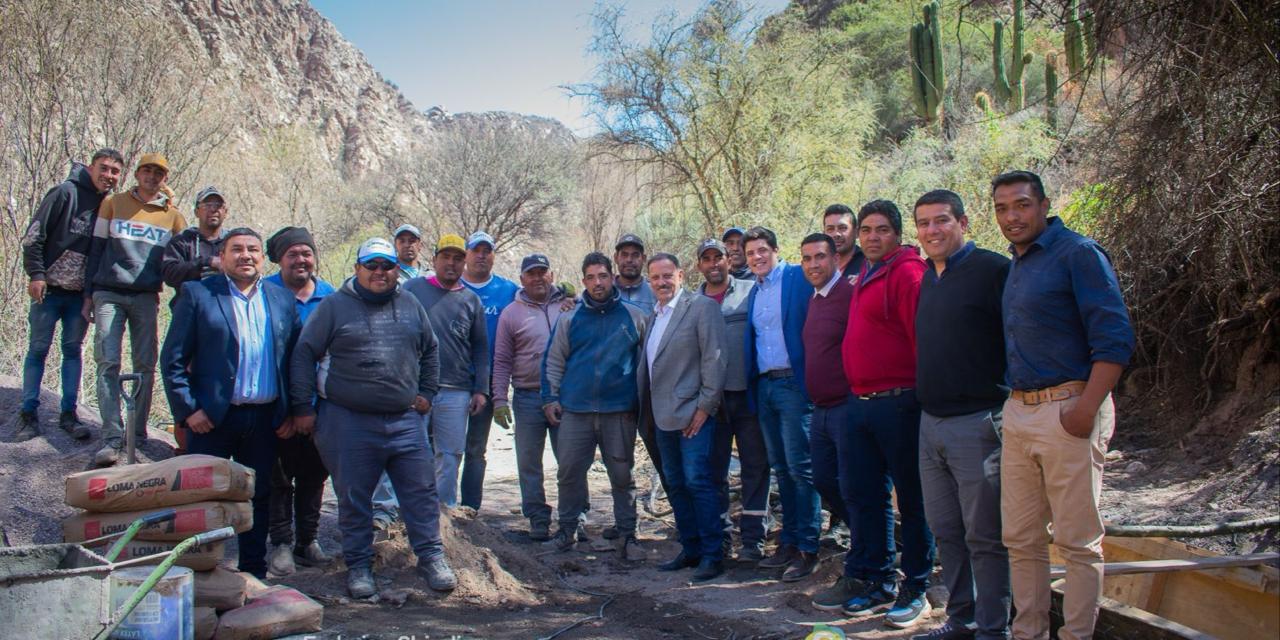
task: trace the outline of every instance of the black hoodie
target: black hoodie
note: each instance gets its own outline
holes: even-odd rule
[[[100,193],[93,183],[87,167],[79,163],[74,163],[67,179],[47,192],[32,218],[22,239],[24,268],[30,279],[46,281],[50,291],[79,292],[84,288],[85,268],[97,212],[106,193]]]

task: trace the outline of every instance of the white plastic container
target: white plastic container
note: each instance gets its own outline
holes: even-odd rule
[[[111,638],[117,640],[194,640],[193,591],[193,574],[190,568],[174,566],[169,569],[132,612],[113,633]],[[139,566],[119,570],[111,573],[110,578],[111,606],[113,611],[118,611],[138,589],[154,569],[154,566]]]

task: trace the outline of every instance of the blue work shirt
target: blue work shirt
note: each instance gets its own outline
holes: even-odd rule
[[[260,279],[245,295],[228,277],[228,286],[234,311],[238,344],[237,374],[231,401],[233,405],[246,404],[260,404],[274,401],[278,394],[269,311],[262,290],[263,284]]]
[[[323,298],[335,292],[333,286],[321,279],[314,276],[312,278],[315,284],[312,295],[305,301],[295,299],[295,305],[299,318],[299,323],[304,324],[312,311],[319,305]],[[276,273],[263,280],[289,290],[283,282],[280,274]]]
[[[1135,339],[1117,279],[1108,257],[1096,242],[1067,228],[1057,216],[1051,216],[1045,229],[1021,257],[1010,247],[1014,255],[1003,295],[1003,312],[1009,381],[1013,389],[1026,390],[1050,387],[1072,380],[1086,381],[1096,360],[1127,366],[1134,348]]]
[[[514,301],[519,286],[511,281],[493,274],[485,284],[474,284],[463,278],[458,281],[465,287],[475,293],[480,299],[485,311],[486,329],[489,342],[489,356],[492,361],[496,345],[496,334],[499,318],[503,310]]]
[[[763,280],[758,280],[756,285],[758,289],[751,319],[755,331],[757,366],[760,374],[772,371],[792,368],[785,341],[782,308],[782,276],[786,263],[780,260]]]

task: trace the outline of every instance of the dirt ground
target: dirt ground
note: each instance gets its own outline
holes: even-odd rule
[[[527,521],[521,517],[511,434],[495,426],[491,437],[485,497],[482,511],[456,510],[442,523],[447,554],[459,578],[459,588],[448,596],[429,591],[412,570],[413,559],[401,532],[377,546],[380,594],[372,601],[351,601],[345,594],[345,574],[339,565],[326,570],[306,569],[274,581],[297,587],[326,606],[324,638],[550,638],[657,638],[726,639],[803,638],[810,629],[801,622],[844,622],[842,618],[811,609],[808,598],[838,576],[842,552],[824,547],[818,575],[789,586],[751,567],[728,562],[726,575],[705,585],[690,586],[687,572],[660,573],[653,566],[677,553],[671,517],[655,518],[641,510],[639,537],[649,556],[642,562],[625,562],[597,534],[612,521],[605,474],[599,464],[591,470],[592,506],[588,528],[595,538],[565,553],[551,551],[527,538]],[[1174,524],[1254,517],[1274,513],[1278,489],[1276,479],[1280,446],[1279,409],[1260,419],[1257,431],[1242,439],[1233,455],[1238,463],[1214,468],[1141,441],[1118,437],[1109,458],[1104,499],[1107,518],[1120,522]],[[56,428],[56,396],[45,391],[41,416],[46,437],[13,444],[19,396],[17,379],[0,377],[0,521],[11,544],[59,542],[59,520],[74,511],[62,504],[63,475],[86,468],[98,441],[77,444]],[[887,629],[874,620],[840,626],[851,638],[907,638],[913,633]],[[335,500],[327,494],[321,521],[321,541],[330,551],[339,549]],[[1268,541],[1242,537],[1198,542],[1221,551],[1268,546]],[[157,431],[141,451],[144,460],[168,457],[167,434]],[[93,410],[81,409],[82,419],[97,427]],[[554,462],[548,450],[544,465],[553,476]],[[545,484],[554,506],[554,480]],[[941,622],[942,614],[936,610],[929,622]],[[227,562],[235,562],[232,544]]]

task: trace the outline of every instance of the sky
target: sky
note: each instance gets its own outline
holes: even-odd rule
[[[420,111],[439,105],[451,112],[501,110],[556,118],[581,135],[593,130],[581,101],[568,98],[559,86],[588,80],[594,63],[586,51],[592,36],[591,14],[596,5],[594,0],[495,1],[491,0],[311,0],[311,4],[337,27],[342,35],[362,50],[373,67],[396,86]],[[646,40],[651,24],[664,12],[670,10],[690,17],[705,0],[627,0],[625,21],[634,39]],[[749,3],[764,15],[782,10],[788,0],[755,0]]]

